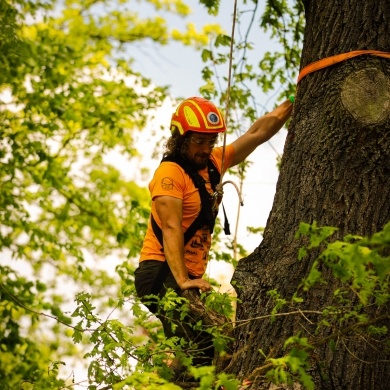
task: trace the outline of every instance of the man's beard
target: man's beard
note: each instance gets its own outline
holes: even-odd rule
[[[191,164],[198,170],[202,170],[206,168],[210,157],[210,155],[203,155],[199,156],[195,155],[193,159],[191,159]],[[197,160],[196,157],[202,157],[202,161]]]

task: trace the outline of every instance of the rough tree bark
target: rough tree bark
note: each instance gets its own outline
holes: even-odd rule
[[[237,291],[240,302],[237,309],[237,320],[242,321],[269,314],[274,305],[267,293],[271,289],[277,289],[284,297],[290,297],[312,265],[314,254],[301,261],[297,260],[298,249],[303,243],[293,238],[301,221],[309,223],[316,221],[319,226],[335,226],[339,228],[336,238],[340,239],[349,233],[367,236],[379,231],[390,219],[390,60],[364,55],[310,74],[301,81],[297,90],[294,110],[288,133],[274,202],[260,246],[250,256],[241,260],[232,278],[241,288]],[[355,50],[368,49],[390,52],[390,0],[327,0],[306,0],[305,5],[306,27],[301,63],[301,68],[319,59]],[[384,390],[390,388],[390,350],[382,343],[368,342],[364,337],[340,337],[334,350],[325,344],[311,352],[315,389]],[[261,379],[264,358],[259,353],[259,348],[271,356],[278,357],[283,355],[282,342],[300,330],[302,336],[312,338],[316,327],[306,320],[316,321],[316,317],[290,316],[276,319],[272,324],[269,320],[242,322],[235,331],[234,357],[228,370],[242,378],[252,377],[256,389],[270,388]],[[332,303],[332,285],[327,284],[308,292],[304,308],[314,310]],[[390,326],[388,319],[383,325]],[[387,306],[385,314],[390,312]]]

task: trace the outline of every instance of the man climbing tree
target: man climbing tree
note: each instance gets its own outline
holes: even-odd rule
[[[180,296],[184,290],[197,289],[203,292],[212,290],[210,283],[202,277],[206,270],[215,218],[218,211],[218,186],[221,173],[241,162],[259,146],[276,134],[288,119],[292,110],[292,102],[288,99],[271,112],[257,119],[250,127],[246,133],[227,146],[214,148],[218,140],[218,134],[227,130],[221,113],[213,103],[200,97],[192,97],[183,101],[173,114],[170,127],[172,134],[167,143],[167,150],[162,161],[149,185],[152,202],[151,216],[141,252],[139,266],[135,272],[135,284],[138,295],[152,312],[156,314],[163,324],[166,337],[178,337],[182,344],[186,341],[195,351],[192,355],[192,364],[196,366],[203,365],[212,365],[214,356],[212,335],[203,329],[192,329],[197,322],[191,314],[186,318],[180,310],[182,305],[177,304],[171,319],[167,314],[167,310],[150,296],[162,298],[172,289]],[[179,377],[183,367],[176,361],[172,368]]]
[[[342,262],[328,254],[322,258],[330,263],[320,263],[316,272],[322,274],[322,283],[314,283],[312,288],[301,282],[306,276],[314,278],[314,271],[310,272],[315,260],[326,246],[310,251],[298,261],[299,248],[308,243],[306,239],[297,240],[296,235],[301,222],[308,223],[300,229],[313,237],[327,236],[335,230],[322,231],[319,226],[332,226],[338,229],[331,237],[331,242],[353,233],[355,241],[339,246],[339,253],[342,257],[352,245],[360,240],[359,236],[369,236],[383,229],[390,218],[389,186],[390,172],[390,58],[390,9],[388,0],[343,2],[311,0],[304,1],[306,25],[301,63],[301,70],[313,62],[341,54],[363,50],[364,53],[330,66],[328,62],[320,63],[325,67],[302,77],[298,86],[294,110],[286,142],[277,191],[262,243],[254,253],[240,261],[233,277],[240,301],[237,312],[236,342],[233,360],[228,371],[241,377],[250,379],[255,389],[266,388],[264,373],[274,367],[270,375],[277,381],[282,381],[292,374],[291,381],[298,380],[308,388],[323,389],[388,389],[390,381],[389,316],[388,292],[379,300],[370,296],[367,301],[360,291],[366,282],[356,283],[358,272],[348,277],[347,270],[355,268],[363,252],[370,252],[374,247],[356,250],[353,256]],[[389,261],[382,257],[377,266],[362,263],[361,271],[372,281],[379,272],[379,264],[384,267]],[[258,319],[270,315],[273,309],[281,313],[298,312],[276,317]],[[306,369],[310,371],[311,379],[302,372]],[[388,279],[388,273],[382,275],[385,284]],[[368,50],[373,50],[380,56],[370,54]]]

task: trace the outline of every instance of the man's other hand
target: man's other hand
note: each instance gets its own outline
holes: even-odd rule
[[[183,291],[189,289],[199,289],[203,292],[211,291],[212,289],[212,285],[211,287],[210,283],[203,279],[187,279],[186,281],[179,286]]]

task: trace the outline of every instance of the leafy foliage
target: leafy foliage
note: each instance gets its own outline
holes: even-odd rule
[[[274,319],[280,315],[310,315],[311,319],[315,316],[316,331],[309,339],[298,334],[290,336],[285,342],[286,355],[279,357],[263,356],[272,364],[272,369],[267,371],[266,377],[276,383],[284,383],[291,384],[296,381],[302,384],[306,389],[315,389],[310,373],[315,362],[311,363],[311,353],[315,348],[325,344],[330,348],[334,348],[336,339],[340,344],[345,336],[350,340],[354,337],[370,339],[370,343],[378,343],[388,350],[389,345],[389,330],[386,324],[390,319],[386,308],[390,299],[389,289],[390,273],[390,258],[388,254],[390,246],[390,222],[385,226],[383,230],[368,238],[349,235],[342,240],[330,241],[332,234],[338,229],[331,227],[318,227],[316,223],[311,224],[302,223],[297,233],[297,238],[304,236],[308,238],[308,245],[299,253],[302,261],[302,252],[306,255],[308,250],[322,249],[307,276],[302,282],[291,300],[281,297],[277,291],[269,291],[275,302],[275,307],[271,315]],[[303,290],[307,294],[316,285],[329,282],[329,271],[339,283],[331,284],[337,286],[332,292],[334,299],[334,305],[312,310],[300,309],[305,301]],[[328,337],[319,337],[323,334],[322,329],[332,330]],[[281,313],[281,309],[289,306],[291,312]]]
[[[212,27],[201,32],[188,29],[178,37],[160,16],[141,18],[127,2],[68,0],[64,2],[12,0],[0,2],[2,64],[0,92],[1,141],[0,145],[1,183],[0,203],[1,299],[2,322],[1,333],[0,380],[10,388],[34,386],[44,390],[72,386],[73,376],[63,362],[64,358],[80,355],[74,343],[86,343],[85,327],[103,321],[92,313],[96,310],[109,311],[118,306],[118,278],[112,271],[118,262],[124,262],[117,270],[127,277],[123,296],[119,298],[119,311],[121,311],[132,288],[132,259],[138,256],[146,226],[149,209],[147,190],[124,178],[116,168],[106,163],[109,153],[119,153],[129,161],[140,153],[134,145],[135,134],[144,128],[167,96],[167,88],[153,85],[150,80],[132,69],[132,48],[139,42],[150,40],[164,46],[174,38],[185,44],[202,45]],[[189,8],[182,0],[170,1],[144,1],[157,9],[183,16],[188,14]],[[107,322],[106,329],[118,334],[118,339],[112,342],[106,352],[114,351],[115,342],[128,336],[125,327],[116,320]],[[87,355],[93,359],[97,355],[105,333],[97,329],[92,332],[91,340],[97,344]],[[96,362],[89,372],[99,380],[104,380]],[[79,308],[70,316],[72,305],[68,300],[74,295]],[[101,260],[111,261],[114,256],[116,264],[108,268]],[[72,322],[76,315],[83,318],[75,327]],[[115,357],[126,358],[118,353]]]
[[[278,98],[286,98],[291,94],[295,93],[295,81],[300,61],[300,53],[304,29],[304,15],[303,4],[299,1],[291,3],[284,1],[267,1],[261,10],[262,2],[253,0],[243,2],[250,5],[238,10],[235,26],[236,34],[233,43],[230,36],[225,34],[218,34],[208,48],[203,49],[202,56],[205,66],[202,73],[206,84],[199,89],[208,98],[219,98],[221,104],[226,102],[227,96],[228,73],[227,69],[231,66],[231,87],[229,97],[231,109],[238,117],[232,117],[228,127],[234,131],[242,131],[247,122],[243,123],[242,118],[252,122],[261,115],[257,108],[259,106],[265,109],[265,105],[259,104],[255,91],[259,88],[266,92],[273,90],[283,91]],[[257,47],[250,37],[254,33],[256,17],[260,19],[258,27],[275,43],[276,52],[264,52],[261,61],[257,64],[250,63],[248,52],[255,50],[262,50],[261,47]],[[220,6],[218,1],[201,2],[211,11]],[[229,59],[229,51],[232,43],[234,56]]]
[[[90,388],[96,388],[103,383],[111,383],[118,388],[128,385],[138,386],[146,380],[133,367],[147,367],[148,359],[162,365],[161,375],[167,378],[166,353],[150,354],[143,344],[145,337],[154,345],[161,345],[161,350],[177,347],[179,341],[163,340],[161,329],[134,300],[133,272],[132,259],[137,257],[146,226],[149,208],[146,190],[123,178],[116,168],[107,164],[105,156],[114,151],[131,160],[139,153],[132,143],[136,132],[143,129],[167,95],[167,88],[154,86],[149,79],[132,69],[132,50],[135,44],[149,40],[163,46],[173,39],[201,50],[215,38],[215,48],[222,49],[230,45],[230,37],[217,25],[204,26],[200,32],[190,23],[184,31],[170,30],[162,16],[142,18],[128,2],[66,0],[62,3],[52,0],[32,1],[15,0],[0,2],[2,70],[0,77],[2,138],[0,146],[1,180],[0,203],[1,207],[0,250],[5,263],[1,267],[1,304],[3,319],[1,334],[0,380],[11,388],[30,385],[43,389],[62,388],[75,385],[75,379],[65,364],[65,358],[79,355],[77,344],[88,349]],[[183,17],[191,11],[184,1],[144,0],[157,11],[171,12]],[[228,316],[232,316],[229,296],[208,298],[211,307],[221,306]],[[203,51],[203,59],[225,65],[227,60],[226,53],[215,54],[211,51]],[[248,89],[233,91],[240,110],[249,102]],[[118,258],[117,275],[108,272],[100,259],[107,257],[111,262],[112,256]],[[118,319],[110,319],[114,310],[121,318],[131,304],[134,314],[125,325]],[[203,2],[213,15],[219,11],[219,0]],[[150,375],[150,386],[161,385],[160,378]],[[205,80],[212,86],[212,72],[205,68]],[[214,331],[219,346],[223,350],[224,340]],[[73,294],[76,298],[77,309],[67,301]],[[245,249],[234,243],[231,248],[243,254]],[[118,373],[120,369],[132,373],[129,377]],[[221,258],[231,262],[230,256],[223,252]],[[217,379],[228,384],[227,376]],[[250,44],[243,43],[241,48],[249,48]]]
[[[114,150],[131,161],[140,153],[134,146],[135,135],[146,126],[168,94],[167,88],[153,85],[150,79],[132,69],[134,45],[148,40],[162,46],[173,40],[198,49],[205,64],[200,92],[206,97],[226,102],[227,68],[231,65],[233,85],[230,91],[230,129],[238,134],[265,108],[256,97],[257,88],[287,96],[293,92],[304,25],[302,1],[267,0],[259,18],[259,0],[243,1],[249,7],[238,13],[236,24],[239,32],[234,41],[217,25],[204,26],[199,32],[192,23],[183,31],[171,29],[160,15],[144,18],[134,11],[133,2],[68,0],[64,2],[12,0],[0,2],[0,46],[1,50],[0,101],[1,138],[0,247],[1,254],[0,311],[3,320],[0,329],[0,380],[5,389],[66,389],[80,385],[93,389],[149,388],[178,389],[169,365],[174,355],[179,357],[202,389],[223,387],[230,390],[249,387],[250,380],[240,384],[238,380],[212,367],[193,367],[192,362],[197,346],[176,338],[165,338],[160,324],[135,297],[133,281],[133,259],[138,256],[149,213],[147,192],[133,181],[124,179],[117,169],[107,163],[106,156]],[[388,349],[388,329],[369,307],[381,308],[389,302],[389,225],[370,238],[348,236],[342,241],[330,241],[335,228],[302,224],[297,236],[308,240],[298,257],[303,260],[310,251],[318,251],[319,255],[294,297],[283,297],[276,290],[268,292],[276,301],[270,316],[275,319],[282,315],[301,315],[299,308],[304,302],[304,293],[326,281],[330,274],[341,282],[334,293],[334,305],[316,310],[316,326],[334,331],[327,339],[301,337],[297,333],[285,341],[285,356],[266,356],[266,365],[257,371],[276,383],[300,382],[308,389],[313,388],[310,374],[312,349],[327,343],[334,348],[334,335],[342,336],[346,330],[382,340]],[[250,38],[257,19],[259,27],[278,42],[276,53],[264,53],[263,59],[254,64],[248,62],[248,51],[256,50]],[[234,299],[228,295],[215,293],[204,297],[205,306],[234,319]],[[154,9],[184,17],[191,11],[184,1],[143,0]],[[206,329],[212,334],[220,356],[226,356],[229,338],[217,325]],[[215,250],[217,259],[231,262],[246,251],[239,243],[231,242],[228,246],[229,252]],[[171,292],[159,303],[169,310],[181,304],[184,318],[189,303]],[[212,15],[218,13],[220,5],[218,0],[200,1]],[[85,369],[88,379],[79,383],[69,364]],[[246,162],[233,171],[243,181],[250,162]],[[232,43],[234,51],[231,64],[228,53]],[[280,312],[288,306],[294,310],[286,313]],[[69,296],[75,297],[75,305],[68,301]],[[115,267],[116,273],[106,271]]]

